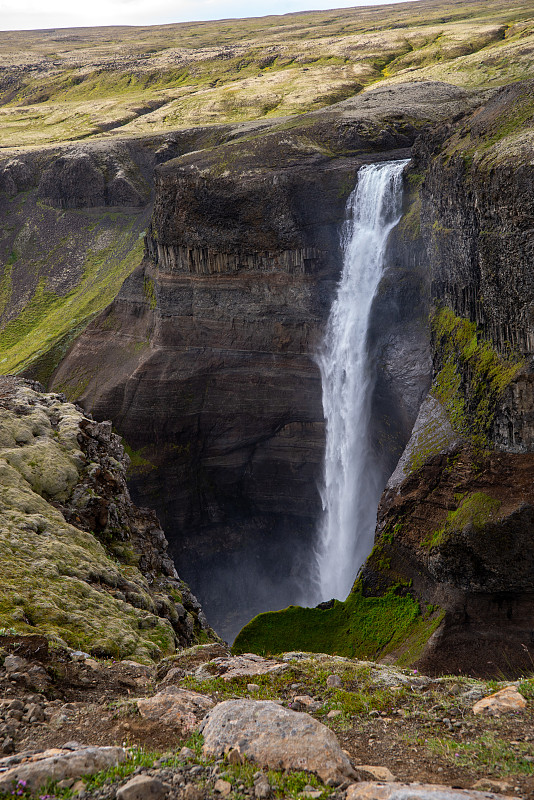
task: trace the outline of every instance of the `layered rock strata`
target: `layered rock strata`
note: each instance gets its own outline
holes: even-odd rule
[[[474,102],[465,92],[439,84],[373,91],[329,109],[223,146],[195,152],[160,166],[156,172],[156,199],[143,264],[128,278],[115,302],[87,329],[54,375],[52,385],[77,394],[98,418],[108,415],[136,452],[132,482],[135,497],[156,508],[171,538],[171,548],[180,570],[198,591],[216,626],[222,623],[229,638],[255,611],[288,604],[304,594],[320,505],[318,489],[325,441],[319,372],[314,362],[341,267],[340,234],[346,203],[360,165],[378,159],[406,157],[418,130],[431,120],[461,113]],[[386,315],[372,340],[381,358],[376,394],[376,438],[384,454],[384,482],[404,446],[426,387],[429,368],[418,283],[399,243],[393,245],[377,313]],[[410,327],[405,333],[403,305],[411,309]],[[73,375],[89,376],[81,391]],[[406,373],[413,375],[416,387],[407,389]],[[228,615],[234,607],[240,609],[233,620]],[[399,354],[406,364],[397,369]]]
[[[428,257],[434,311],[432,325],[434,378],[429,398],[423,403],[411,440],[381,500],[376,547],[362,575],[365,592],[374,593],[396,583],[406,585],[424,603],[445,609],[445,617],[422,657],[423,669],[511,675],[531,668],[534,651],[534,582],[534,501],[532,477],[534,469],[532,371],[534,357],[531,313],[534,297],[531,276],[534,210],[532,151],[533,83],[506,86],[460,125],[420,140],[414,170],[425,171],[420,194],[421,233]]]

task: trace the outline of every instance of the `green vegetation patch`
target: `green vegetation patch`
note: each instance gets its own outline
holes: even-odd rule
[[[431,753],[439,755],[456,766],[483,769],[498,772],[499,776],[518,775],[534,775],[534,764],[532,760],[532,748],[528,742],[516,744],[513,750],[509,741],[496,735],[494,731],[488,731],[470,741],[459,741],[451,737],[433,738],[421,742]]]
[[[436,547],[443,543],[451,533],[462,530],[467,526],[473,526],[477,531],[483,529],[487,522],[495,518],[501,505],[500,501],[482,492],[474,492],[462,498],[457,510],[449,511],[446,519],[442,526],[433,532],[423,541],[422,545],[429,548]]]
[[[175,651],[175,635],[169,619],[160,618],[147,581],[135,565],[119,562],[112,546],[107,548],[92,534],[67,523],[61,513],[53,504],[64,502],[77,486],[85,461],[76,439],[82,414],[74,406],[56,401],[39,403],[40,395],[28,389],[23,391],[28,402],[26,415],[0,408],[0,572],[2,579],[0,590],[0,626],[22,634],[43,633],[64,644],[98,655],[148,662]],[[128,601],[117,589],[127,587]],[[76,502],[83,504],[85,498],[81,494]]]
[[[109,243],[103,247],[86,250],[84,268],[80,282],[65,295],[57,294],[47,288],[48,280],[44,275],[39,278],[33,295],[19,314],[0,329],[0,371],[5,374],[14,374],[26,371],[45,383],[73,340],[97,314],[101,312],[115,297],[124,281],[141,261],[143,253],[143,242],[138,233],[139,220],[130,219],[119,219],[111,235]],[[7,304],[11,291],[12,278],[11,274],[12,266],[8,266],[0,283],[0,307],[4,297]]]
[[[461,435],[470,439],[474,447],[479,450],[487,447],[489,434],[499,400],[524,365],[524,360],[512,352],[504,356],[497,352],[493,345],[483,339],[477,329],[476,323],[455,315],[451,309],[445,307],[435,311],[431,322],[434,351],[441,366],[434,380],[431,392],[446,410],[453,429]]]
[[[253,652],[262,655],[297,650],[335,654],[361,658],[375,658],[392,650],[408,637],[422,617],[418,602],[410,595],[400,596],[392,589],[383,597],[366,597],[362,595],[361,585],[357,584],[345,602],[335,601],[332,608],[324,609],[293,606],[281,611],[260,614],[245,626],[238,635],[233,646],[233,653]]]

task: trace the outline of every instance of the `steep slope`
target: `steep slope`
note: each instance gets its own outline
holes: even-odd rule
[[[43,394],[38,384],[6,377],[0,379],[0,569],[2,576],[0,622],[4,633],[48,634],[55,642],[102,656],[150,661],[175,652],[176,647],[215,637],[189,588],[180,580],[167,551],[167,542],[154,513],[133,506],[125,482],[127,459],[118,436],[111,432],[111,423],[96,423],[57,394]]]

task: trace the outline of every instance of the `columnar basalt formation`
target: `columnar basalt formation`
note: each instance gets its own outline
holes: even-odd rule
[[[78,396],[97,418],[109,416],[134,450],[132,485],[135,497],[156,509],[168,532],[177,566],[198,592],[211,619],[231,637],[254,612],[297,600],[309,581],[308,570],[320,507],[318,487],[322,468],[324,429],[319,372],[314,362],[340,270],[340,229],[359,165],[370,161],[406,157],[419,129],[431,121],[464,113],[477,99],[441,83],[374,91],[329,109],[222,146],[186,154],[157,168],[155,204],[143,264],[128,278],[114,303],[80,337],[53,377],[53,385]],[[384,454],[385,476],[392,470],[406,440],[428,381],[428,362],[422,318],[424,307],[411,264],[399,242],[392,246],[378,309],[387,310],[372,339],[381,356],[376,395],[376,438]],[[404,331],[405,305],[416,314]],[[407,388],[406,374],[411,373],[416,388]],[[394,365],[399,356],[405,365],[399,369]]]
[[[534,501],[532,482],[534,440],[532,380],[533,349],[531,311],[534,298],[531,275],[534,208],[531,125],[528,112],[533,103],[533,83],[510,86],[496,93],[486,105],[456,126],[419,142],[413,171],[425,172],[420,194],[422,235],[430,268],[431,293],[435,309],[432,321],[434,379],[430,394],[422,407],[409,444],[383,496],[379,512],[376,547],[362,575],[365,592],[375,593],[400,581],[425,603],[446,610],[444,620],[421,657],[423,669],[514,674],[531,667],[534,644],[534,587],[533,583]]]

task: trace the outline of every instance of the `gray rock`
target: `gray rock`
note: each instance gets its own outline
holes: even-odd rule
[[[53,749],[30,755],[21,754],[21,758],[0,759],[0,792],[10,792],[14,784],[20,781],[25,781],[28,789],[32,792],[50,781],[58,781],[90,774],[113,767],[127,759],[127,752],[121,747],[93,747],[89,746],[72,751]]]
[[[224,797],[228,796],[230,793],[232,788],[231,784],[223,779],[218,779],[215,783],[214,787],[214,791],[220,794]]]
[[[446,786],[427,784],[410,784],[364,782],[353,784],[348,787],[345,800],[503,800],[503,796],[485,792],[455,789]]]
[[[333,732],[307,714],[290,711],[270,701],[257,701],[244,699],[226,701],[216,706],[206,717],[201,727],[204,737],[203,752],[210,756],[221,756],[231,748],[238,749],[243,756],[263,767],[302,770],[317,774],[323,781],[338,784],[348,778],[356,776],[348,758],[342,750]]]
[[[255,781],[254,788],[254,796],[260,800],[265,800],[270,796],[271,792],[271,788],[268,780],[264,775]]]
[[[4,666],[8,675],[17,672],[24,671],[29,665],[27,660],[14,655],[7,655],[4,661]]]
[[[287,669],[288,665],[284,663],[270,659],[266,659],[258,655],[246,653],[240,656],[226,656],[213,659],[209,662],[198,667],[195,673],[197,677],[204,678],[216,676],[220,676],[226,681],[230,680],[236,677],[243,677],[261,675],[281,672]]]
[[[212,700],[204,695],[171,685],[166,687],[151,698],[142,698],[137,701],[138,711],[143,718],[157,720],[165,724],[179,727],[184,731],[188,731],[197,727],[199,721],[214,705]]]
[[[332,688],[342,688],[342,680],[337,674],[332,674],[327,677],[326,686]]]
[[[161,800],[168,792],[168,788],[159,780],[148,775],[140,774],[132,778],[117,791],[117,800]]]

